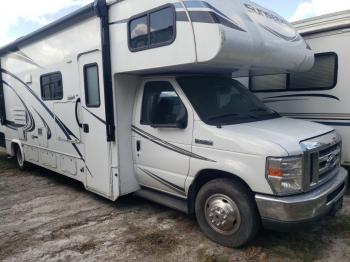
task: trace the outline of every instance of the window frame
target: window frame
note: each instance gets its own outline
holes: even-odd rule
[[[334,72],[333,70],[334,76],[333,74],[334,80],[332,85],[328,87],[316,88],[306,88],[302,89],[290,88],[290,74],[292,73],[286,73],[287,77],[286,78],[286,88],[284,89],[264,90],[253,90],[251,85],[252,79],[255,76],[249,76],[249,90],[254,93],[264,93],[283,92],[287,92],[296,91],[300,92],[309,91],[322,91],[334,89],[337,85],[338,81],[339,60],[338,56],[336,52],[322,52],[324,53],[319,53],[315,54],[315,58],[325,56],[333,56],[335,59]],[[265,75],[259,75],[261,76],[276,75],[280,75],[278,74],[269,74]]]
[[[129,51],[134,53],[137,52],[156,48],[170,45],[175,41],[177,34],[177,27],[176,10],[174,5],[172,4],[166,4],[161,6],[160,6],[136,15],[131,17],[128,21],[127,26],[128,41],[128,45]],[[172,38],[168,41],[156,44],[151,44],[150,20],[150,15],[155,12],[160,11],[167,8],[169,8],[172,10],[173,14],[173,28],[174,30]],[[131,43],[131,33],[130,26],[132,21],[137,19],[140,18],[144,17],[145,15],[147,18],[147,27],[148,45],[144,47],[138,48],[132,48]]]
[[[186,106],[178,92],[176,90],[174,86],[171,81],[163,80],[151,80],[153,81],[148,81],[143,84],[142,93],[141,105],[140,116],[140,125],[147,126],[152,126],[152,123],[146,123],[145,120],[144,122],[142,117],[143,115],[144,102],[145,94],[145,87],[148,85],[146,84],[155,83],[168,83],[173,89],[177,96],[180,100],[185,109],[185,111],[187,118],[187,125],[188,123],[188,111]]]
[[[40,76],[40,83],[41,99],[44,101],[59,101],[63,100],[64,96],[64,89],[63,80],[63,76],[61,71],[57,71],[49,73],[48,73],[41,75]],[[58,98],[44,98],[43,93],[43,86],[42,79],[45,77],[50,76],[55,74],[59,74],[61,79],[62,87],[62,97]]]
[[[85,64],[83,68],[84,80],[84,85],[85,101],[85,105],[89,108],[99,108],[101,105],[100,85],[100,83],[99,68],[98,63],[88,63],[90,64]],[[98,95],[99,101],[98,105],[88,105],[87,103],[88,99],[87,94],[88,96],[87,87],[87,78],[86,69],[94,66],[98,67],[97,68],[97,72],[98,88]]]

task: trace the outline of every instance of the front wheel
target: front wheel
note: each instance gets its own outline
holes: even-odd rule
[[[260,220],[254,199],[250,191],[245,186],[238,182],[228,179],[216,179],[205,184],[200,190],[196,198],[195,210],[198,223],[202,231],[206,234],[208,238],[215,242],[228,247],[241,247],[245,245],[253,239],[258,231],[260,224]]]
[[[15,149],[16,161],[18,166],[20,170],[24,170],[26,166],[25,163],[24,157],[21,150],[20,151],[20,147],[17,145],[16,144]]]

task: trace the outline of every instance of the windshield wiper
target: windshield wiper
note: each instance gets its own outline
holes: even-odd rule
[[[279,116],[279,112],[278,114],[277,112],[273,110],[269,110],[272,112],[269,112],[268,110],[261,108],[258,108],[250,110],[250,112],[265,112],[266,114],[257,115],[257,117],[273,116]]]
[[[238,119],[245,118],[250,118],[257,119],[257,117],[253,115],[247,114],[242,114],[233,113],[229,114],[219,115],[208,118],[209,121],[220,120],[218,119],[223,119],[231,117],[237,116],[240,118]]]

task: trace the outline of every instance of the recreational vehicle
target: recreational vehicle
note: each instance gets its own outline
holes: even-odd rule
[[[302,73],[280,74],[252,76],[249,82],[244,82],[250,86],[250,90],[254,92],[270,107],[285,116],[313,121],[335,127],[343,139],[342,165],[350,167],[350,98],[348,94],[348,86],[350,82],[350,76],[348,72],[350,57],[349,49],[350,39],[350,10],[340,12],[304,20],[293,23],[308,44],[315,53],[315,65],[310,71]]]
[[[283,228],[312,221],[340,209],[347,182],[347,172],[340,165],[341,139],[333,128],[315,123],[283,117],[267,107],[238,81],[232,79],[232,74],[243,75],[256,74],[278,69],[282,72],[307,71],[314,65],[314,53],[291,25],[280,16],[247,0],[211,0],[203,1],[161,0],[145,1],[133,0],[113,1],[97,0],[84,8],[0,49],[1,67],[0,91],[1,109],[0,141],[7,153],[16,157],[19,167],[23,169],[26,163],[35,164],[82,182],[86,189],[114,201],[121,196],[131,193],[196,216],[201,229],[212,240],[229,247],[238,247],[247,243],[255,236],[261,223],[266,227]]]

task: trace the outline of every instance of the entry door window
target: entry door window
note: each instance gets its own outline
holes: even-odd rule
[[[84,68],[84,72],[85,92],[85,102],[87,107],[99,107],[100,105],[100,101],[99,80],[99,74],[98,65],[96,64],[89,64],[91,65],[86,65]]]

